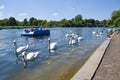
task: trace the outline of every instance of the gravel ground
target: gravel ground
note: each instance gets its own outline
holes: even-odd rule
[[[109,46],[108,47],[106,51],[102,61],[99,67],[94,76],[92,80],[120,80],[120,32],[119,34],[115,34],[112,39]]]

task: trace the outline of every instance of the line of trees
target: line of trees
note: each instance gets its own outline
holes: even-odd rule
[[[108,25],[112,27],[120,27],[120,10],[115,10],[117,11],[113,11],[112,15],[110,20],[108,20]]]
[[[13,17],[11,17],[7,19],[0,20],[0,26],[4,26],[2,27],[7,26],[41,26],[56,27],[93,27],[97,26],[100,27],[104,26],[111,27],[119,27],[120,25],[120,10],[116,10],[115,12],[114,10],[111,16],[111,19],[107,20],[103,20],[101,21],[93,19],[84,19],[83,20],[82,15],[79,14],[77,15],[73,18],[69,20],[65,19],[65,18],[59,21],[51,21],[43,20],[39,20],[33,17],[31,17],[28,21],[26,17],[23,21],[19,21],[17,20]]]

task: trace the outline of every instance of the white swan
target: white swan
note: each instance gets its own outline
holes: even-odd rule
[[[98,32],[94,31],[91,33],[95,34]]]
[[[69,34],[66,34],[65,37],[71,37],[73,35]]]
[[[98,34],[103,35],[103,31],[102,31]]]
[[[16,52],[18,52],[18,53],[23,51],[27,49],[28,49],[28,45],[24,46],[22,46],[18,48],[17,48]]]
[[[82,37],[78,37],[77,40],[79,42],[84,38]]]
[[[100,37],[100,34],[96,34],[96,37]]]
[[[78,35],[75,35],[72,37],[77,38],[78,38]]]
[[[72,39],[72,38],[71,36],[69,43],[71,45],[75,44],[76,42],[76,41]]]
[[[40,52],[31,52],[27,54],[26,54],[25,50],[23,53],[22,51],[22,56],[24,61],[27,61],[32,60],[36,58],[37,58],[37,57],[39,53]]]
[[[77,37],[77,35],[73,33],[69,33],[69,34],[64,35],[67,37]]]
[[[17,46],[16,40],[12,41],[14,42],[15,51],[16,53],[20,53],[28,49],[29,46],[28,45],[19,47],[18,49]]]
[[[48,49],[51,50],[56,49],[57,42],[52,42],[51,44],[50,39],[51,38],[48,38],[49,44],[49,45]]]

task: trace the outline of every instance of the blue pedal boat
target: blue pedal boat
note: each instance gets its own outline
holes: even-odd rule
[[[21,33],[21,36],[49,36],[50,34],[50,30],[48,28],[44,30],[43,30],[36,28],[35,29],[31,29],[31,30],[26,29],[22,32],[24,33]]]

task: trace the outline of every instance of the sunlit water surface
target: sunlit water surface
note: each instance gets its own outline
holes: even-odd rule
[[[61,74],[65,73],[70,67],[75,65],[76,61],[77,62],[81,63],[84,60],[89,56],[90,56],[95,49],[106,39],[106,30],[108,29],[102,28],[50,28],[51,33],[50,36],[38,37],[29,37],[21,36],[20,33],[24,30],[20,29],[6,29],[0,30],[0,80],[54,80],[51,78],[54,78],[56,76],[61,76]],[[37,59],[28,62],[28,67],[24,68],[23,60],[21,55],[17,58],[14,52],[13,40],[16,40],[18,46],[22,46],[28,44],[29,44],[29,47],[28,52],[35,51],[39,51],[40,53]],[[69,39],[65,37],[65,34],[70,33],[75,33],[84,38],[83,39],[81,42],[80,42],[72,46],[69,45]],[[48,47],[48,37],[52,38],[51,39],[51,42],[57,42],[57,48],[55,51],[49,52]],[[103,31],[103,35],[102,35],[99,37],[97,37],[91,32],[96,31],[98,32]]]

